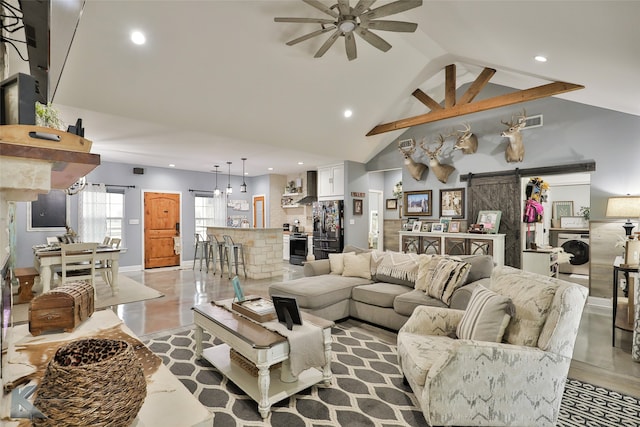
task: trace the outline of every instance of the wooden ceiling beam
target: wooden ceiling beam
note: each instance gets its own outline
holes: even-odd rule
[[[585,86],[564,82],[555,82],[503,95],[471,103],[462,104],[421,115],[395,121],[375,126],[366,136],[371,136],[396,130],[433,122],[441,120],[488,110],[516,104],[530,101],[552,96],[563,93],[583,89]]]
[[[421,90],[417,89],[411,94],[415,97],[432,111],[438,110],[442,110],[444,108],[440,104],[428,95]]]
[[[456,105],[456,68],[455,64],[451,64],[445,67],[445,109],[450,108]]]
[[[470,86],[458,102],[458,104],[466,104],[471,102],[477,95],[486,85],[496,72],[495,69],[488,68],[484,68],[482,72]]]

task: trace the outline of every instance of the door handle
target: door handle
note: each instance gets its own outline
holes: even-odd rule
[[[175,229],[177,234],[179,235],[180,233],[180,224],[178,221],[175,225]]]

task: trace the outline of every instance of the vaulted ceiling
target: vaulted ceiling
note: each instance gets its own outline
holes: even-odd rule
[[[320,58],[312,57],[330,33],[288,47],[285,42],[320,28],[317,24],[275,23],[274,16],[327,17],[301,1],[91,1],[86,2],[57,87],[53,101],[69,124],[82,116],[87,137],[94,142],[93,151],[102,155],[102,160],[165,168],[171,163],[181,169],[209,171],[232,160],[232,174],[241,174],[241,157],[247,157],[246,169],[252,177],[268,173],[295,173],[344,159],[365,163],[401,134],[401,130],[370,136],[365,135],[377,125],[429,111],[412,94],[417,88],[439,102],[445,98],[444,66],[455,63],[458,84],[473,81],[486,66],[498,70],[490,82],[521,90],[558,80],[583,85],[585,89],[562,94],[560,98],[640,116],[640,28],[636,21],[640,13],[640,1],[427,1],[420,7],[385,19],[418,22],[416,33],[375,32],[393,45],[385,54],[357,37],[358,58],[348,62],[342,37]],[[63,9],[68,2],[54,2],[51,37],[52,69],[61,68],[79,8]],[[146,33],[147,43],[141,47],[131,43],[128,36],[134,28]],[[536,63],[534,55],[547,55],[548,63]],[[342,110],[353,109],[353,116],[345,120]],[[19,71],[19,65],[11,64],[12,72]],[[379,0],[372,8],[390,2]]]

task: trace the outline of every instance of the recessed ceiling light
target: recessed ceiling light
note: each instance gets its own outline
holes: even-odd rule
[[[273,170],[273,167],[268,167],[268,170],[271,171]]]
[[[133,31],[131,34],[131,39],[134,44],[140,45],[145,44],[146,40],[145,36],[142,32],[138,31]]]
[[[535,60],[539,62],[547,62],[547,58],[545,56],[541,55],[538,55],[534,57]]]
[[[302,165],[305,163],[301,161],[300,162],[299,160],[298,165]]]
[[[175,167],[175,164],[169,164],[169,167],[173,167],[171,168]]]
[[[346,109],[343,114],[345,118],[347,118],[351,117],[353,113],[352,110],[348,109]]]

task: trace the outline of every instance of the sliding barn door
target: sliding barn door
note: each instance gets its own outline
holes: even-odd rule
[[[476,222],[479,210],[500,210],[502,214],[499,230],[499,234],[505,234],[505,265],[520,268],[520,229],[521,195],[520,178],[514,174],[510,176],[484,177],[472,178],[468,183],[469,196],[467,198],[469,205],[467,210],[470,216],[468,220],[472,223]]]

